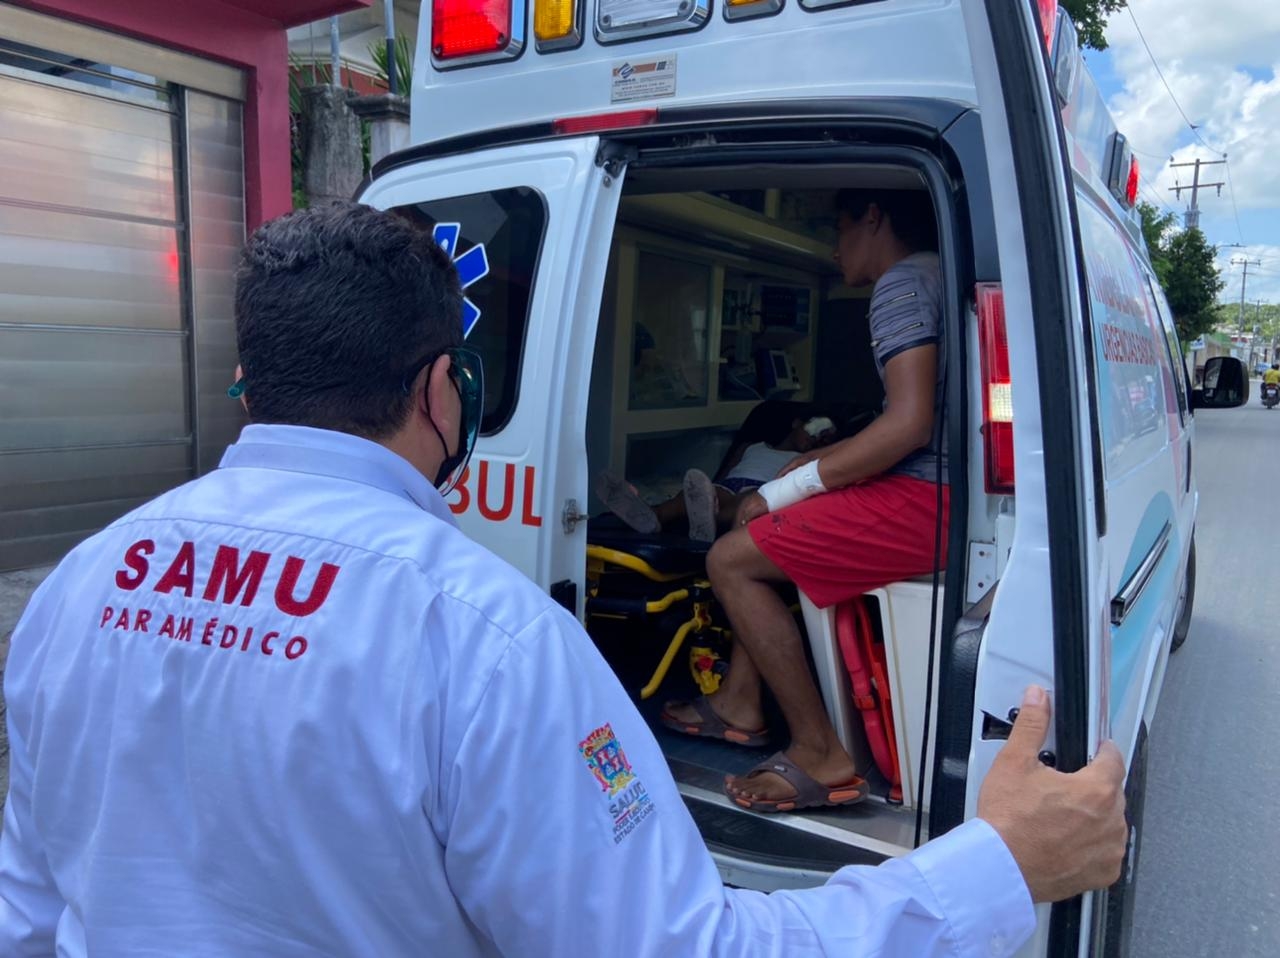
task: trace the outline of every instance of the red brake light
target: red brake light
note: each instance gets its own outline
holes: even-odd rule
[[[1014,493],[1013,409],[1007,335],[1002,288],[999,283],[979,283],[975,290],[979,327],[980,354],[983,389],[983,409],[986,488],[987,493],[1009,495]]]
[[[1132,158],[1126,185],[1126,198],[1128,206],[1132,207],[1136,205],[1139,193],[1140,171],[1139,163],[1136,156]]]
[[[553,132],[558,135],[574,135],[600,131],[639,127],[654,124],[657,120],[659,111],[655,108],[563,118],[553,121]]]
[[[511,38],[512,0],[432,0],[432,51],[436,58],[442,60],[503,51],[507,46]]]
[[[1057,20],[1058,4],[1057,0],[1037,0],[1041,28],[1046,52],[1052,53]]]

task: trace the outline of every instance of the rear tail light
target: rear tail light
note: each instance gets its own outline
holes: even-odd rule
[[[432,0],[432,52],[437,61],[499,53],[507,49],[512,37],[512,0]]]
[[[979,283],[975,291],[979,328],[981,371],[983,387],[983,421],[986,491],[991,494],[1009,495],[1014,493],[1013,407],[1006,324],[1002,288],[999,283]]]
[[[1058,4],[1057,0],[1037,0],[1037,6],[1044,45],[1046,52],[1052,54],[1053,50],[1053,41],[1057,22]]]

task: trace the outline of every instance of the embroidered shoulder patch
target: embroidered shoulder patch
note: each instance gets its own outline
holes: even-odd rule
[[[608,810],[613,819],[613,838],[617,845],[653,812],[653,803],[642,783],[635,774],[610,725],[606,724],[591,732],[579,745],[579,749],[592,775],[600,786],[608,805]]]

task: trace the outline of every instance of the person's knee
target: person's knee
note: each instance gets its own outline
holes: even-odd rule
[[[707,556],[706,564],[708,576],[714,587],[720,588],[736,579],[740,575],[741,563],[735,559],[740,550],[739,539],[745,537],[744,530],[733,530],[715,541]]]

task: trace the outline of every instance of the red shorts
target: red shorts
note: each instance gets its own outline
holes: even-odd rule
[[[748,531],[760,551],[780,568],[815,605],[824,609],[890,583],[934,572],[938,488],[934,483],[904,476],[888,475],[810,498],[778,512],[762,516],[749,523]],[[938,568],[945,568],[949,509],[949,487],[942,486],[943,519],[941,553],[936,559]]]

